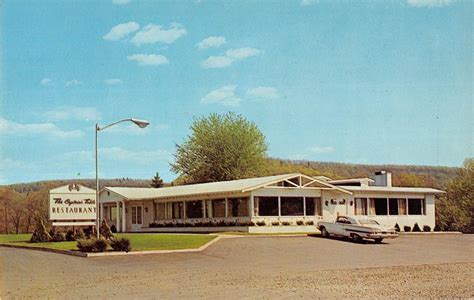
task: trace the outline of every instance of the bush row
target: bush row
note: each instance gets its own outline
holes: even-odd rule
[[[427,225],[424,225],[422,231],[417,223],[415,223],[412,229],[410,226],[403,226],[404,232],[422,232],[420,231],[428,232],[432,231],[431,227]],[[394,227],[397,232],[400,232],[400,227],[397,222]],[[438,225],[436,225],[433,230],[434,231],[440,231],[440,229]]]
[[[192,223],[191,222],[179,223],[170,222],[160,223],[156,223],[154,222],[149,224],[149,227],[153,228],[172,227],[217,227],[240,226],[265,226],[269,224],[262,220],[255,223],[251,221],[226,221],[222,220],[216,222],[208,221]],[[281,225],[288,226],[293,224],[286,221],[279,222],[281,221],[270,222],[272,226],[277,226]],[[314,221],[307,221],[299,220],[295,223],[298,225],[314,225]]]
[[[82,252],[105,252],[109,244],[113,251],[123,251],[127,252],[131,251],[131,244],[129,240],[125,238],[113,238],[109,240],[102,238],[99,239],[93,238],[89,239],[81,239],[77,241],[77,248]]]

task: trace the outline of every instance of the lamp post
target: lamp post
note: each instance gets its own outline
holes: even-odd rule
[[[102,131],[119,123],[128,121],[132,122],[138,126],[138,127],[143,128],[147,127],[150,123],[148,121],[131,118],[126,118],[128,119],[123,119],[107,125],[100,128],[96,122],[95,129],[95,157],[96,179],[96,236],[98,240],[100,236],[99,230],[100,228],[100,216],[99,211],[100,207],[99,202],[99,188],[98,155],[98,131]],[[117,216],[118,218],[118,213]]]

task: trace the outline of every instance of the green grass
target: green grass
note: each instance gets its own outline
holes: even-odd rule
[[[130,239],[132,251],[159,250],[173,250],[198,248],[217,237],[214,235],[200,235],[178,234],[167,234],[145,233],[117,233],[115,237],[122,237]],[[10,234],[8,235],[0,235],[0,244],[8,244],[27,247],[41,247],[53,249],[68,250],[77,250],[76,242],[59,242],[37,243],[29,243],[29,240],[32,234]]]

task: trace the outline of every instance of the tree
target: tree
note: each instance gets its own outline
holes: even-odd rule
[[[154,177],[153,177],[151,181],[152,181],[151,186],[155,188],[159,188],[163,186],[163,181],[160,176],[158,171]]]
[[[447,189],[447,195],[440,198],[437,203],[436,216],[438,224],[442,230],[458,230],[464,232],[474,232],[474,159],[470,158],[465,160],[464,164],[464,168],[459,171],[455,179],[450,182]]]
[[[191,135],[180,145],[176,145],[175,162],[171,165],[173,172],[180,173],[185,183],[198,183],[240,179],[256,175],[265,163],[267,147],[264,136],[255,124],[236,114],[231,112],[223,115],[213,114],[195,120],[191,126]]]
[[[20,227],[23,223],[23,219],[26,213],[25,208],[26,203],[25,199],[23,195],[16,192],[13,200],[10,205],[10,218],[13,224],[15,229],[15,233],[18,234],[20,233]]]

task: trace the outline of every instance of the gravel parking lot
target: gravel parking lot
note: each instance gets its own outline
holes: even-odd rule
[[[316,237],[233,237],[222,239],[202,252],[112,257],[82,258],[50,253],[20,249],[0,248],[1,262],[2,299],[21,298],[163,298],[167,299],[184,298],[279,298],[300,297],[304,298],[327,297],[359,297],[363,298],[384,297],[474,297],[474,235],[402,235],[397,239],[381,244],[366,243],[360,244],[334,239],[329,240]]]

